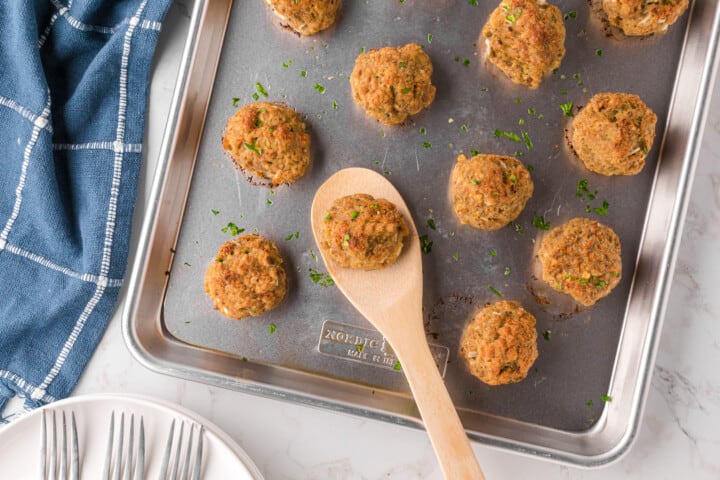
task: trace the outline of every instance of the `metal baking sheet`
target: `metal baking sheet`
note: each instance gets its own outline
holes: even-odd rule
[[[635,434],[651,369],[679,232],[703,122],[708,85],[714,73],[717,4],[699,1],[665,35],[641,39],[609,37],[600,21],[581,0],[558,3],[565,15],[567,53],[560,68],[535,91],[515,85],[485,66],[477,46],[480,30],[495,3],[458,1],[344,2],[337,26],[316,36],[299,38],[284,29],[262,2],[198,1],[131,282],[131,294],[123,324],[127,342],[138,358],[150,368],[202,381],[413,426],[422,426],[402,373],[394,365],[392,350],[334,287],[314,283],[309,271],[325,272],[310,231],[309,207],[316,188],[340,167],[360,166],[383,171],[405,197],[421,235],[432,241],[432,250],[424,256],[426,332],[437,362],[470,438],[490,445],[586,466],[607,463],[626,450]],[[611,179],[586,171],[565,147],[564,132],[568,122],[559,104],[583,105],[593,94],[606,91],[638,93],[658,116],[657,137],[641,175]],[[300,182],[272,189],[249,184],[223,153],[220,140],[225,123],[238,106],[257,99],[285,102],[306,116],[312,139],[312,169]],[[595,218],[615,229],[622,241],[623,279],[610,296],[585,309],[540,282],[536,248],[544,232],[532,224],[537,215],[554,227],[576,216]],[[222,229],[230,223],[273,239],[279,245],[289,268],[289,294],[280,307],[260,317],[234,322],[215,312],[203,289],[204,272],[220,245],[232,237]],[[420,43],[433,61],[437,97],[431,107],[399,127],[386,127],[370,119],[353,103],[348,78],[358,53],[372,48],[410,43]],[[476,310],[500,296],[521,302],[537,319],[539,358],[523,383],[490,388],[471,377],[458,357],[459,335]],[[483,232],[458,224],[447,197],[449,175],[458,154],[474,151],[518,156],[531,169],[536,191],[515,224],[494,232]],[[495,130],[527,134],[532,144],[494,135]],[[583,179],[597,198],[577,197],[576,186]],[[597,214],[607,200],[607,215]]]

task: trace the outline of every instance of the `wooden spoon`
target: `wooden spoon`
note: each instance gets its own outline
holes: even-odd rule
[[[317,245],[321,244],[324,219],[334,201],[344,196],[359,193],[369,194],[377,198],[383,198],[395,204],[407,222],[410,232],[399,258],[394,264],[384,269],[367,271],[338,267],[321,252],[328,271],[338,287],[358,311],[367,318],[391,345],[402,366],[420,413],[446,479],[451,480],[485,480],[483,474],[429,348],[424,330],[422,308],[423,282],[421,255],[418,235],[409,210],[400,194],[386,178],[371,170],[360,168],[347,168],[336,173],[320,186],[314,197],[311,213],[312,228]]]

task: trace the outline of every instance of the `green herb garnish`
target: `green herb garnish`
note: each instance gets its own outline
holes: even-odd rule
[[[552,333],[551,330],[545,330],[543,333],[543,338],[547,341],[549,341],[551,338]]]
[[[560,104],[560,108],[565,116],[572,117],[573,115],[573,102],[568,102]]]
[[[539,229],[544,230],[549,230],[550,227],[550,223],[545,221],[544,216],[535,216],[533,219],[533,226],[534,226]]]
[[[274,323],[270,323],[269,326],[268,330],[271,335],[277,331],[277,327]]]
[[[521,138],[516,134],[511,132],[504,131],[497,129],[494,132],[494,136],[498,138],[503,137],[509,138],[511,140],[516,142],[520,142]]]
[[[229,222],[226,227],[224,227],[220,230],[224,233],[228,233],[232,236],[236,236],[244,232],[245,230],[244,228],[240,228],[233,222]]]
[[[264,86],[261,83],[257,82],[256,82],[255,86],[257,93],[265,97],[268,97],[268,93]]]
[[[316,83],[313,88],[321,94],[324,94],[326,90],[326,88],[320,84],[318,83]]]
[[[330,275],[326,273],[322,273],[310,267],[309,271],[309,275],[313,283],[318,284],[324,287],[332,286],[334,285],[334,281]]]
[[[432,229],[432,230],[436,230],[436,226],[435,222],[433,218],[429,218],[427,221],[427,223],[428,227]]]
[[[503,297],[502,293],[497,290],[496,288],[491,285],[488,285],[488,289],[497,296],[501,298]]]
[[[260,155],[262,155],[263,151],[258,147],[255,144],[256,138],[255,140],[254,138],[253,143],[247,143],[247,142],[244,144],[246,148],[251,150],[255,152]]]
[[[419,237],[419,239],[421,243],[421,249],[423,253],[427,254],[431,253],[433,245],[433,241],[429,240],[428,235],[423,235]]]

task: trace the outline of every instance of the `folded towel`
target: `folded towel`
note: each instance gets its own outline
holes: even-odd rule
[[[4,0],[0,2],[0,186],[0,412],[9,398],[17,394],[25,398],[28,409],[69,396],[101,337],[112,314],[126,268],[132,217],[140,168],[148,81],[152,56],[169,0]]]

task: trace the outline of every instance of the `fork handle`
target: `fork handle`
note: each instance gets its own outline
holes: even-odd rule
[[[409,322],[405,322],[402,330],[403,340],[396,342],[400,349],[396,349],[391,338],[386,338],[392,346],[400,362],[413,394],[419,411],[446,480],[485,480],[484,476],[456,410],[430,351],[421,321],[418,328],[412,328]]]

